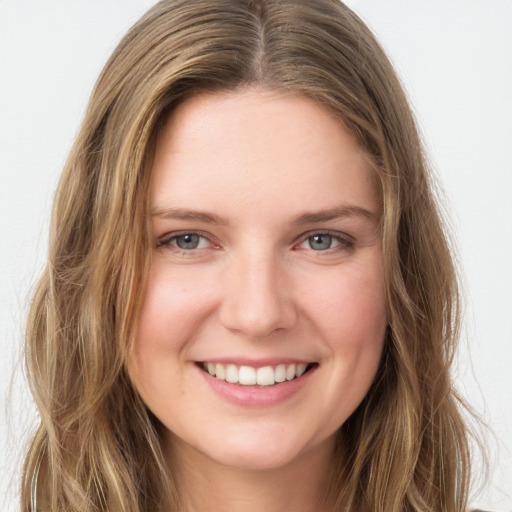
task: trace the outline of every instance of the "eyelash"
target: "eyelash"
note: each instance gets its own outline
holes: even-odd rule
[[[311,239],[316,236],[328,236],[334,241],[338,242],[339,245],[322,250],[315,251],[310,245],[310,249],[315,252],[322,253],[328,253],[348,250],[353,249],[355,244],[355,240],[347,235],[343,235],[337,232],[326,230],[324,231],[314,231],[307,233],[301,237],[301,242],[300,240],[299,246],[307,242]]]
[[[198,231],[183,231],[181,232],[177,232],[164,235],[157,240],[156,249],[169,248],[182,254],[189,255],[195,251],[203,249],[201,248],[187,249],[183,249],[171,243],[181,237],[187,236],[197,236],[207,241],[211,245],[215,248],[219,247],[214,243],[211,240],[205,233]]]
[[[356,241],[348,235],[343,235],[338,232],[326,230],[312,231],[301,235],[298,243],[294,244],[294,248],[298,248],[312,238],[316,236],[328,236],[339,244],[334,247],[329,247],[325,249],[315,251],[310,245],[309,250],[321,254],[345,251],[353,249]],[[172,243],[180,237],[187,236],[197,236],[205,240],[215,249],[220,248],[210,238],[207,234],[199,231],[184,231],[180,232],[167,234],[158,239],[156,245],[156,249],[167,248],[184,255],[190,256],[196,251],[204,249],[206,247],[201,247],[189,249],[183,249]]]

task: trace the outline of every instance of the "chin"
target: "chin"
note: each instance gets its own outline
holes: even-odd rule
[[[249,471],[270,471],[282,468],[289,465],[299,458],[301,454],[296,451],[283,449],[277,450],[272,447],[266,446],[246,447],[242,448],[234,447],[221,453],[212,453],[209,457],[217,463],[226,467]]]
[[[298,464],[303,464],[306,457],[310,458],[312,452],[316,453],[321,446],[325,447],[325,451],[331,453],[334,447],[334,434],[327,439],[309,438],[300,435],[294,436],[280,425],[273,425],[272,429],[262,429],[258,432],[228,432],[222,439],[210,437],[201,439],[199,443],[191,443],[188,447],[192,447],[199,457],[205,457],[215,464],[228,468],[236,468],[240,470],[255,471],[270,471]],[[187,448],[182,445],[183,450]]]

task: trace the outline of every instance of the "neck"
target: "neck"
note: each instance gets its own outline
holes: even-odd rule
[[[287,512],[291,510],[295,512],[317,512],[325,509],[325,501],[333,450],[333,440],[329,439],[321,446],[302,454],[293,461],[277,468],[261,469],[230,467],[219,464],[201,453],[182,445],[178,442],[173,442],[172,453],[174,472],[177,478],[182,502],[179,509],[188,512],[220,512],[236,510],[238,512]]]

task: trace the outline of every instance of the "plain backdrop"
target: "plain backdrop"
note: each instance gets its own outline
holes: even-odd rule
[[[491,467],[490,481],[473,500],[473,505],[496,511],[512,511],[512,0],[350,0],[349,4],[370,25],[391,57],[408,92],[434,166],[445,189],[447,205],[457,237],[466,290],[466,317],[461,353],[454,378],[468,400],[489,424],[495,436],[487,435]],[[0,411],[0,510],[17,511],[17,487],[22,447],[35,421],[35,412],[27,392],[20,361],[24,322],[29,296],[45,259],[49,213],[56,182],[82,117],[89,94],[102,67],[118,40],[154,1],[141,0],[0,0]],[[484,469],[476,462],[475,471],[481,475]]]

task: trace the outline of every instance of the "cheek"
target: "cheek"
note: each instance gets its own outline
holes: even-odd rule
[[[133,352],[128,364],[128,372],[137,389],[151,409],[153,398],[171,387],[179,387],[182,383],[177,379],[185,358],[187,341],[193,338],[197,329],[198,318],[207,316],[210,308],[211,298],[186,271],[170,273],[167,265],[156,263],[152,265],[148,279],[144,300],[139,319],[138,329]]]
[[[378,269],[374,270],[366,268],[365,272],[346,273],[338,281],[329,301],[324,300],[322,307],[320,300],[316,301],[316,310],[323,320],[316,323],[323,331],[323,338],[326,342],[332,358],[333,377],[329,395],[333,402],[338,404],[342,422],[355,410],[367,393],[377,373],[381,358],[387,325],[384,280]]]
[[[169,349],[178,350],[189,333],[197,327],[197,319],[208,315],[213,306],[213,287],[204,282],[204,276],[196,276],[192,269],[185,268],[177,272],[170,272],[165,262],[156,262],[151,269],[148,280],[143,307],[141,311],[137,339],[137,348],[141,349],[150,346],[163,350]]]
[[[334,272],[323,279],[315,282],[315,286],[310,286],[301,292],[308,299],[306,308],[315,319],[315,323],[323,332],[324,336],[341,349],[362,345],[381,343],[387,323],[386,312],[385,286],[383,276],[379,265],[355,267]]]
[[[366,261],[362,264],[345,265],[317,273],[315,280],[304,281],[300,293],[302,300],[302,311],[307,320],[306,325],[313,329],[306,332],[308,339],[316,340],[322,347],[321,372],[322,380],[322,393],[314,395],[314,401],[319,412],[324,412],[323,420],[320,428],[323,435],[330,435],[340,427],[358,407],[368,392],[374,380],[380,363],[387,325],[386,312],[385,287],[378,254],[373,265]]]
[[[308,298],[307,309],[329,354],[328,364],[331,370],[331,378],[326,399],[338,404],[342,423],[357,406],[366,394],[374,379],[379,366],[387,327],[385,289],[381,267],[378,259],[376,264],[348,267],[332,273],[329,279],[318,280],[315,287],[310,287]]]

